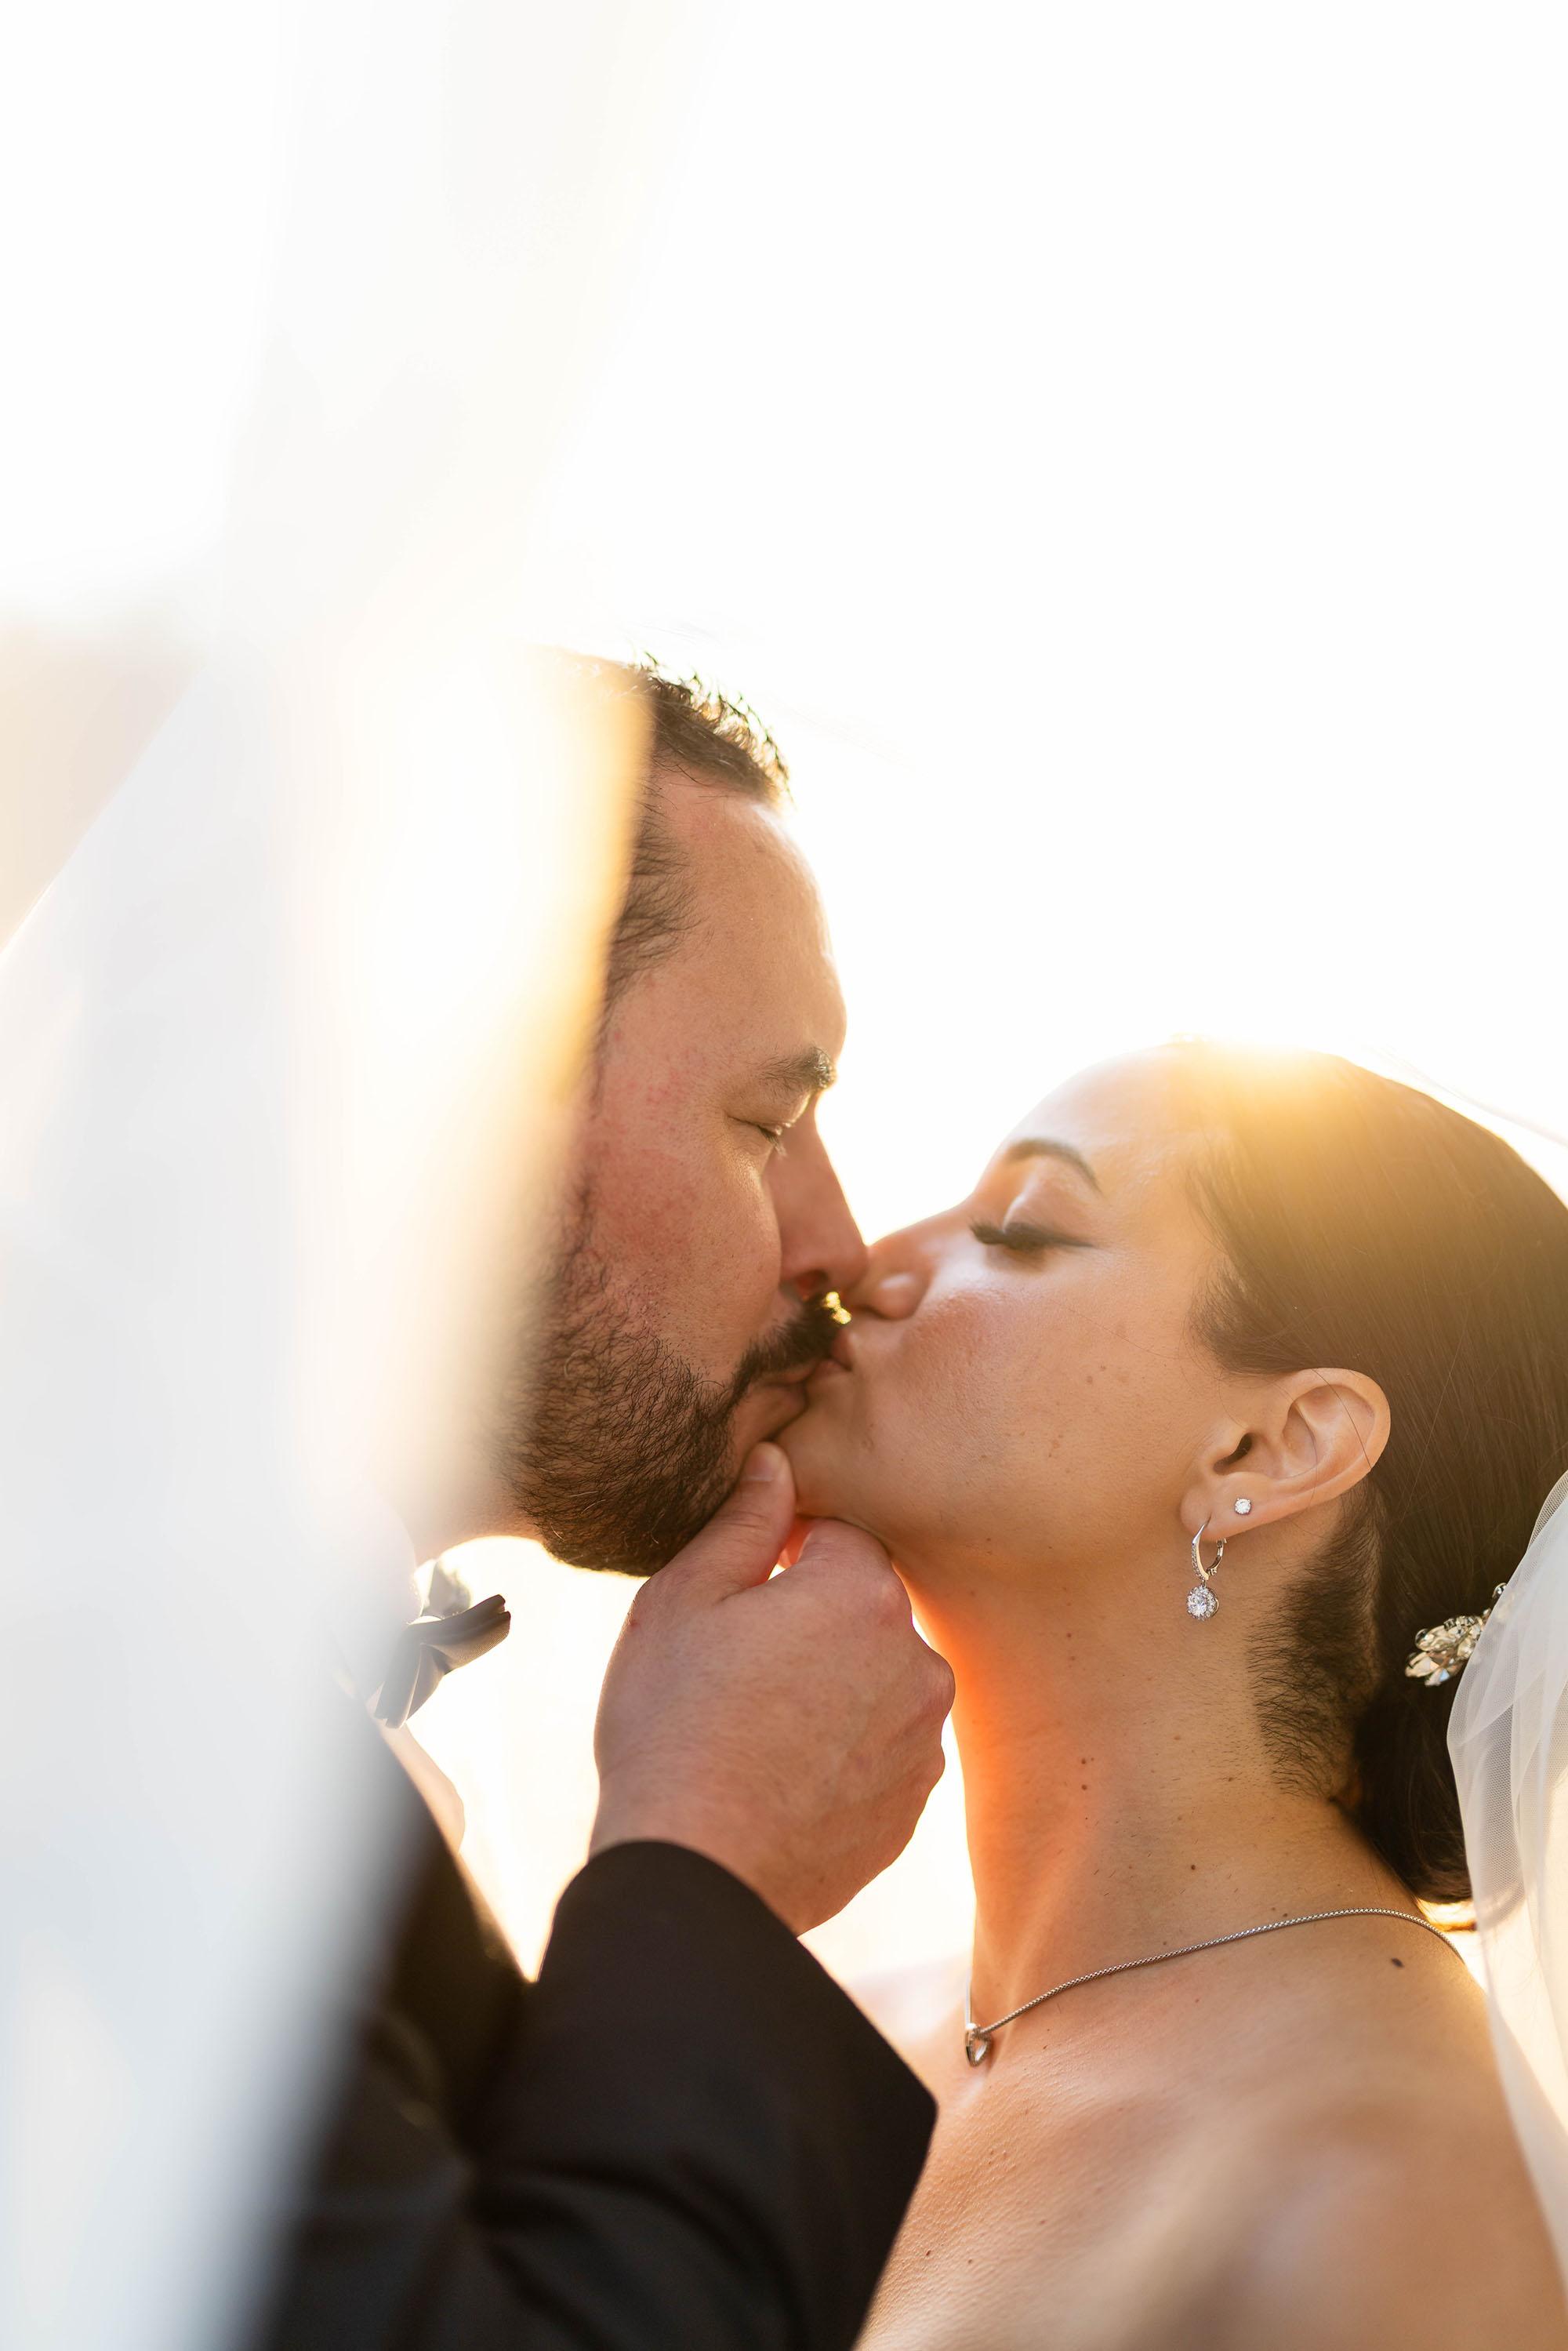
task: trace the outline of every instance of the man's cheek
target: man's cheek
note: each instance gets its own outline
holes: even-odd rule
[[[675,1260],[669,1269],[671,1304],[688,1328],[690,1358],[728,1377],[750,1346],[778,1324],[780,1265],[776,1233],[768,1223],[721,1194],[699,1202],[674,1245]]]
[[[779,1298],[779,1264],[777,1253],[737,1247],[724,1262],[715,1266],[712,1286],[713,1320],[725,1332],[730,1364],[735,1364],[749,1348],[776,1332],[785,1314]]]
[[[782,1272],[778,1223],[767,1191],[749,1169],[742,1168],[737,1178],[715,1186],[703,1207],[703,1225],[716,1278],[721,1280],[741,1319],[755,1328],[768,1322]]]
[[[652,1160],[639,1170],[617,1167],[612,1180],[601,1183],[596,1227],[606,1254],[636,1276],[639,1286],[655,1297],[693,1286],[699,1280],[704,1204],[701,1189],[676,1168],[662,1168]]]

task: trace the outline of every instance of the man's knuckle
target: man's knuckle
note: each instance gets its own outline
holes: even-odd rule
[[[853,1573],[861,1570],[887,1572],[887,1554],[879,1541],[865,1531],[837,1520],[823,1520],[813,1526],[802,1552],[802,1558],[810,1557],[814,1562],[831,1565],[836,1573]]]
[[[816,1588],[836,1604],[861,1615],[872,1614],[878,1604],[880,1579],[875,1572],[855,1559],[848,1558],[833,1566],[831,1579],[823,1578]]]
[[[879,1624],[896,1625],[908,1620],[909,1611],[907,1598],[897,1578],[890,1569],[883,1569],[870,1588],[870,1604]]]

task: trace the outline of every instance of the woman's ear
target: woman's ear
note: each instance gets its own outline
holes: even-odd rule
[[[1233,1536],[1259,1525],[1281,1521],[1348,1491],[1370,1472],[1386,1447],[1392,1418],[1381,1386],[1364,1374],[1341,1369],[1318,1369],[1296,1374],[1270,1384],[1260,1412],[1256,1407],[1244,1432],[1219,1458],[1209,1461],[1184,1499],[1183,1522],[1192,1533],[1207,1520],[1213,1536]]]

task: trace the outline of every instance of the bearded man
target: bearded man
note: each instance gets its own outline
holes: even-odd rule
[[[859,1278],[865,1252],[815,1124],[845,1022],[815,884],[782,824],[786,778],[773,743],[742,708],[651,674],[625,673],[619,687],[648,701],[653,745],[541,1330],[488,1432],[483,1490],[454,1500],[451,1527],[422,1529],[432,1549],[479,1533],[531,1533],[572,1564],[645,1575],[608,1673],[596,1731],[601,1796],[588,1865],[563,1896],[538,1982],[525,1983],[413,1787],[394,1767],[410,1887],[276,2287],[265,2339],[289,2351],[818,2351],[852,2343],[919,2173],[934,2115],[927,2095],[795,1938],[834,1913],[901,1851],[937,1777],[952,1677],[919,1637],[886,1555],[860,1531],[820,1524],[784,1574],[772,1574],[793,1522],[793,1483],[774,1437],[800,1409],[803,1382],[832,1344],[834,1296]],[[379,1712],[396,1723],[446,1667],[505,1630],[497,1603],[425,1627],[382,1682]]]

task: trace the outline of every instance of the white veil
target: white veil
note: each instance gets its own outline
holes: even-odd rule
[[[126,37],[122,86],[68,6],[61,72],[90,56],[135,143],[135,168],[83,228],[82,274],[39,277],[39,314],[11,321],[61,422],[17,445],[58,487],[96,459],[63,392],[68,375],[113,407],[122,330],[156,353],[167,319],[233,328],[197,421],[228,482],[221,531],[99,574],[89,533],[73,572],[57,523],[31,560],[0,559],[0,2341],[15,2351],[211,2351],[245,2335],[283,2183],[323,2093],[339,1998],[376,1911],[383,1857],[330,1668],[330,1638],[370,1656],[409,1611],[412,1546],[377,1492],[385,1473],[438,1479],[445,1406],[518,1299],[519,1256],[538,1227],[618,890],[636,715],[569,668],[533,661],[508,615],[529,605],[529,505],[616,288],[658,143],[671,25],[601,0],[570,12],[486,0],[324,1],[254,38],[297,57],[278,98],[277,215],[258,253],[227,234],[233,90],[176,75],[203,14],[166,10]],[[157,161],[178,223],[214,221],[203,267],[150,287],[170,242],[138,214]],[[105,346],[61,363],[59,322],[86,318]],[[90,276],[108,225],[111,284]]]
[[[1462,1676],[1449,1723],[1448,1745],[1458,1783],[1494,2041],[1511,2113],[1568,2282],[1568,1476],[1548,1496],[1523,1559],[1497,1603]]]

